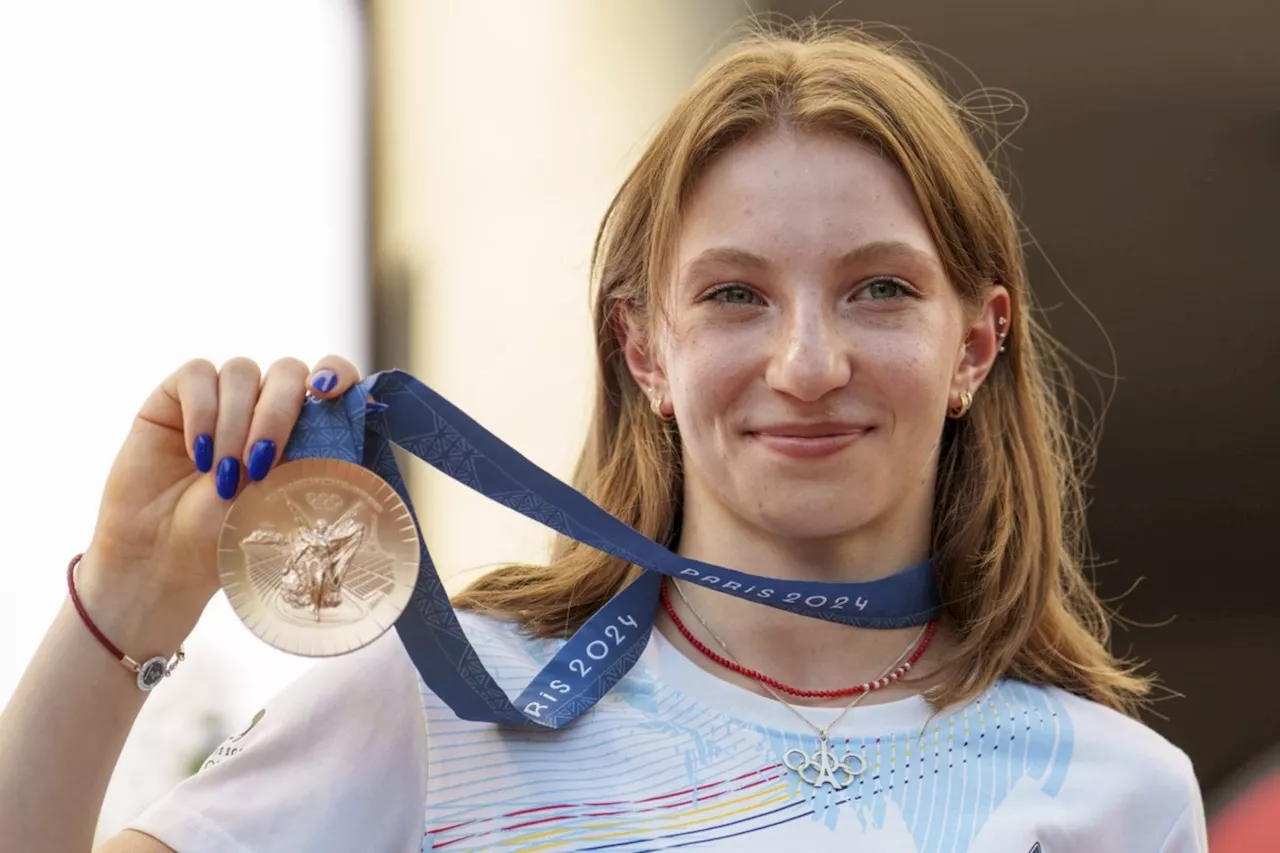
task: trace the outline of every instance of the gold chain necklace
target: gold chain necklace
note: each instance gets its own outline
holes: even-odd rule
[[[856,753],[847,746],[842,756],[837,756],[835,745],[831,743],[827,733],[872,691],[868,690],[857,694],[830,723],[823,727],[815,725],[768,683],[757,680],[761,687],[818,735],[818,746],[809,754],[798,748],[791,748],[784,753],[783,762],[801,781],[815,788],[828,784],[837,792],[849,786],[866,768],[866,761],[860,748]],[[728,659],[741,666],[726,644],[708,624],[685,594],[679,583],[673,580],[671,584],[694,618],[720,646]],[[927,624],[893,663],[888,667],[877,681],[882,680],[898,669],[901,664],[910,657],[928,629]]]

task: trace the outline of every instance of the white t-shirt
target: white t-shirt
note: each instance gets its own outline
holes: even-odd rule
[[[844,790],[802,784],[783,762],[788,750],[815,751],[817,736],[777,702],[715,678],[686,658],[656,632],[637,665],[594,709],[563,731],[515,729],[460,720],[425,687],[393,631],[366,649],[320,664],[270,703],[250,728],[226,741],[198,771],[131,824],[182,853],[369,851],[598,851],[617,853],[688,848],[703,851],[879,851],[1039,853],[1200,853],[1207,850],[1202,802],[1187,755],[1136,721],[1060,690],[1002,681],[973,702],[936,716],[920,697],[855,708],[830,733],[840,749],[861,750],[866,769]],[[514,696],[559,644],[523,639],[508,625],[462,612],[462,624],[492,675]],[[819,727],[831,721],[838,709],[800,709]]]

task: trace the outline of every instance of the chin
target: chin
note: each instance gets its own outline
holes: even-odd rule
[[[842,489],[839,495],[789,495],[782,491],[765,499],[752,508],[748,516],[758,528],[777,537],[793,539],[826,539],[846,536],[870,524],[878,515],[874,508],[848,494],[848,489]]]

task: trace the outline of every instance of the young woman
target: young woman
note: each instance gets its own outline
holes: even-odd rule
[[[1063,379],[1033,318],[1016,220],[953,102],[907,57],[850,32],[803,36],[753,36],[733,46],[681,99],[610,206],[597,241],[595,311],[600,373],[596,411],[574,484],[605,509],[684,556],[774,579],[855,582],[886,578],[929,559],[943,606],[936,623],[891,629],[854,628],[759,605],[690,578],[665,581],[654,633],[635,666],[591,711],[560,731],[463,721],[423,683],[394,631],[365,649],[316,667],[103,850],[123,851],[702,850],[1056,851],[1204,851],[1203,807],[1187,756],[1132,718],[1148,682],[1108,653],[1106,613],[1083,576],[1083,508],[1075,445],[1053,388]],[[74,578],[86,614],[116,645],[133,656],[172,653],[218,587],[214,542],[242,468],[259,480],[287,439],[307,393],[332,399],[358,380],[350,363],[328,358],[310,373],[302,364],[190,363],[168,378],[143,406],[106,486],[97,530]],[[0,848],[30,851],[87,849],[104,787],[143,697],[69,604],[54,623],[0,725]],[[512,566],[483,577],[456,601],[464,629],[501,686],[519,692],[562,641],[640,573],[629,563],[564,538],[547,566]]]

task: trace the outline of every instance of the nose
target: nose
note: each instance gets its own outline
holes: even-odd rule
[[[816,306],[795,310],[779,330],[777,353],[771,360],[766,375],[766,380],[770,387],[804,402],[816,402],[830,392],[847,384],[852,376],[849,343],[842,335],[835,318]]]

